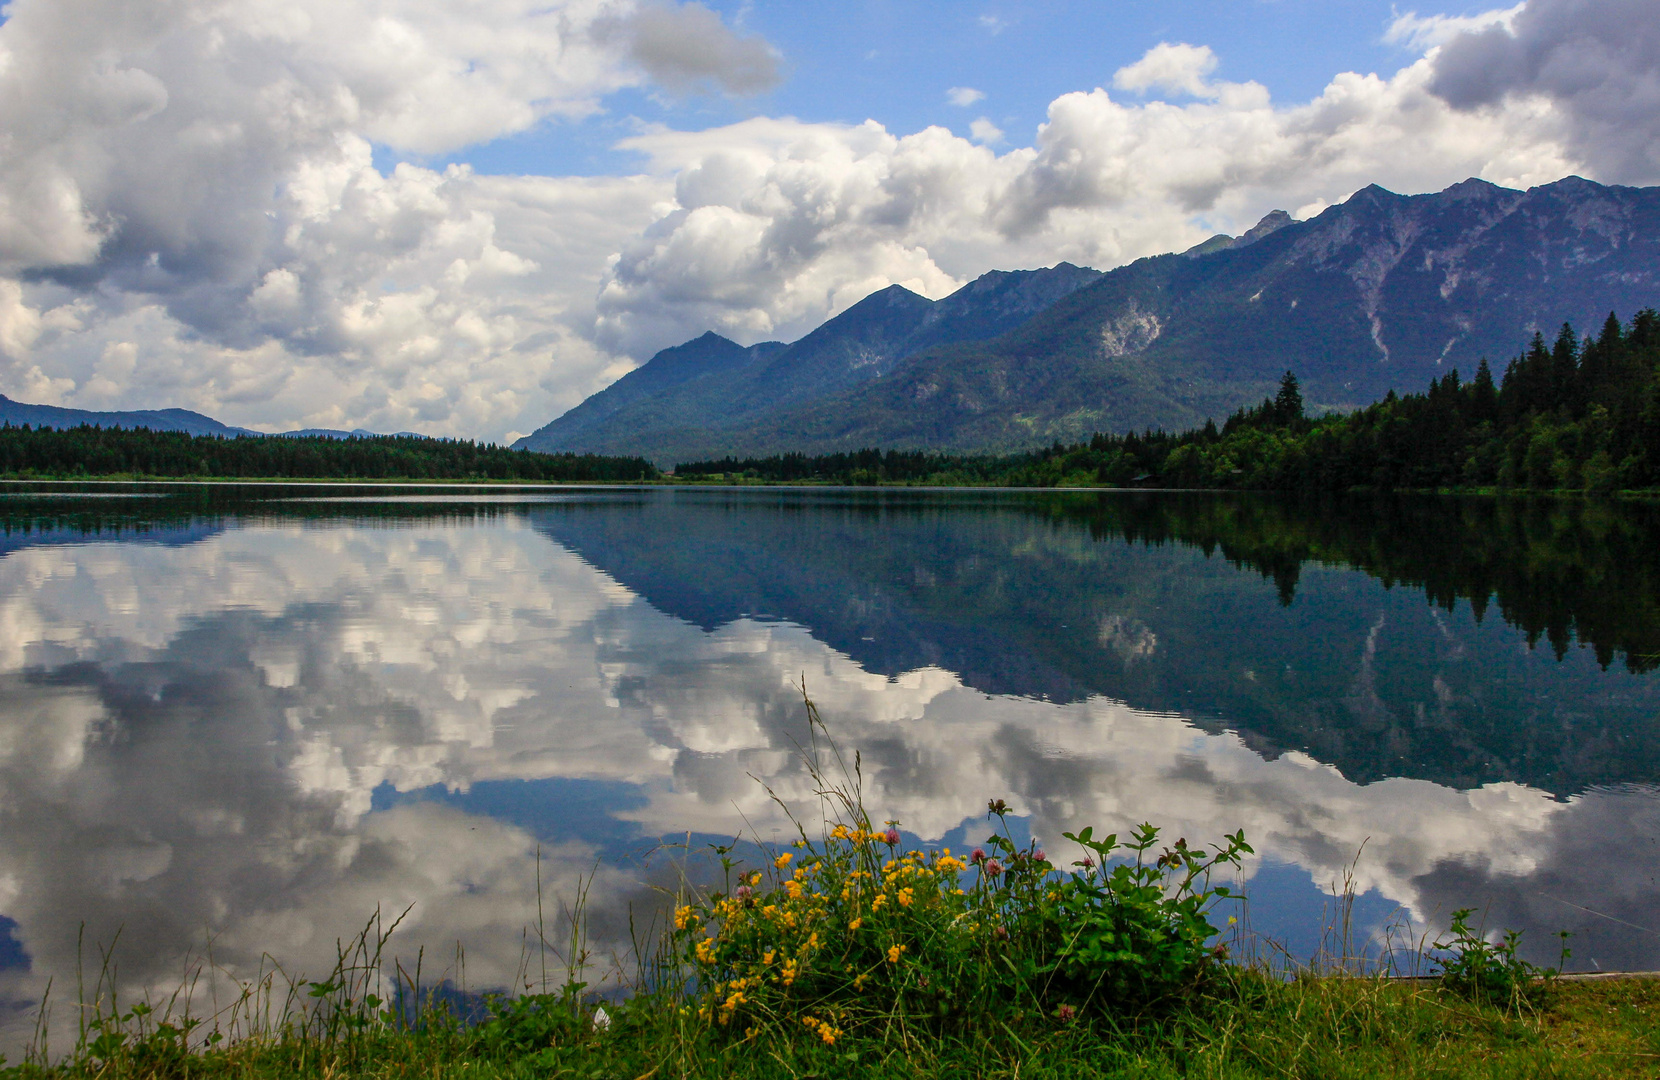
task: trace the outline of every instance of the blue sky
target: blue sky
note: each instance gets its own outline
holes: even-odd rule
[[[465,162],[481,173],[601,175],[635,171],[641,156],[613,147],[643,123],[697,130],[762,115],[854,124],[872,118],[897,135],[938,124],[969,138],[971,121],[984,115],[1006,134],[1000,148],[1028,145],[1052,100],[1068,92],[1106,86],[1115,72],[1163,41],[1209,46],[1219,55],[1218,79],[1261,82],[1279,103],[1312,99],[1340,70],[1388,75],[1417,59],[1421,51],[1384,40],[1390,24],[1408,9],[1374,0],[1227,0],[1118,3],[1060,0],[976,4],[855,0],[834,4],[716,0],[707,4],[737,30],[765,37],[781,55],[783,80],[774,90],[746,98],[708,93],[678,98],[650,88],[623,90],[608,97],[605,112],[581,122],[549,120],[528,132],[425,160],[431,164]],[[1499,5],[1440,3],[1436,15],[1473,15]],[[986,95],[967,107],[949,104],[947,91],[962,86]],[[382,164],[409,157],[382,149],[376,155]]]

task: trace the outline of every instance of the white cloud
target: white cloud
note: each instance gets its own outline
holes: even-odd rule
[[[136,407],[180,404],[252,426],[363,426],[491,436],[510,426],[529,427],[590,390],[615,361],[589,344],[593,288],[609,255],[652,220],[668,186],[652,179],[477,178],[464,168],[439,172],[406,164],[384,174],[371,164],[371,145],[436,154],[597,111],[604,94],[651,80],[680,91],[705,83],[734,92],[761,87],[775,74],[765,43],[732,35],[703,7],[638,6],[630,0],[485,0],[462,6],[413,0],[183,0],[152,12],[110,0],[17,0],[0,26],[0,112],[7,116],[7,151],[0,164],[0,390],[28,399]],[[110,340],[134,342],[138,361],[124,380],[97,369]],[[667,32],[698,49],[695,61],[663,45]]]
[[[1653,183],[1660,172],[1660,21],[1650,0],[1529,0],[1525,4],[1444,37],[1434,57],[1433,92],[1460,109],[1488,111],[1521,106],[1530,101],[1545,102],[1561,112],[1563,139],[1571,150],[1594,164],[1602,179],[1624,183]]]
[[[1525,1],[1510,8],[1493,10],[1468,16],[1429,15],[1421,17],[1414,11],[1399,15],[1393,20],[1384,36],[1384,41],[1421,51],[1440,46],[1460,34],[1485,30],[1491,27],[1511,28],[1516,16],[1526,5]]]
[[[1118,70],[1113,76],[1113,87],[1139,93],[1158,90],[1200,98],[1216,97],[1219,91],[1206,80],[1219,64],[1210,47],[1163,42],[1151,49],[1137,62]]]
[[[974,142],[984,145],[995,145],[1001,143],[1004,139],[1004,132],[986,117],[980,117],[971,122],[970,127],[971,138]]]
[[[952,87],[947,92],[947,100],[951,105],[959,107],[968,107],[984,99],[986,95],[982,91],[967,87]]]
[[[697,2],[675,6],[651,4],[628,16],[616,30],[628,43],[630,54],[658,83],[678,92],[688,92],[712,85],[733,94],[750,94],[769,89],[779,81],[777,55],[765,41],[755,36],[741,38],[733,34],[715,13]]]
[[[677,179],[677,204],[624,249],[605,279],[598,302],[600,343],[638,357],[711,328],[746,341],[797,335],[880,286],[896,282],[935,297],[987,269],[1048,265],[1063,259],[1103,268],[1196,243],[1219,231],[1242,232],[1271,208],[1332,203],[1373,182],[1407,193],[1436,190],[1471,176],[1522,187],[1593,169],[1563,148],[1557,114],[1547,102],[1526,101],[1479,113],[1455,109],[1429,91],[1433,62],[1423,58],[1391,78],[1341,74],[1313,102],[1277,107],[1258,83],[1203,82],[1204,98],[1183,104],[1122,102],[1103,89],[1056,98],[1032,146],[997,153],[937,127],[899,137],[872,123],[848,126],[761,119],[703,132],[651,132],[624,144],[652,155],[653,173]],[[1205,64],[1174,65],[1161,60],[1127,81],[1154,85],[1152,72],[1196,74]]]

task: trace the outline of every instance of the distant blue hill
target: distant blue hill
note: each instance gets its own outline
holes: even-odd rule
[[[183,409],[120,411],[95,411],[22,403],[0,395],[0,424],[63,429],[86,425],[186,432],[195,435],[217,435],[231,437],[247,434],[258,434],[247,429],[232,427],[199,413]]]
[[[96,411],[22,403],[0,395],[0,424],[60,429],[89,425],[107,428],[144,428],[155,431],[179,431],[194,435],[215,435],[225,437],[262,436],[268,433],[227,425],[200,413],[183,409],[116,411]],[[285,437],[374,438],[380,434],[363,429],[350,430],[309,428],[275,434]],[[397,432],[398,437],[428,438],[414,432]]]

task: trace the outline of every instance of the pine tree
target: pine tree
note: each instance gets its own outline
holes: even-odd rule
[[[1304,404],[1298,382],[1293,372],[1287,370],[1282,378],[1278,392],[1274,400],[1273,407],[1275,421],[1282,426],[1289,426],[1301,421],[1304,417]]]

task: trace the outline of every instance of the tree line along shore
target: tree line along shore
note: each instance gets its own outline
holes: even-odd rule
[[[1645,309],[1624,325],[1611,313],[1598,334],[1582,338],[1566,323],[1551,344],[1540,333],[1497,379],[1485,360],[1468,380],[1452,369],[1420,394],[1394,394],[1353,413],[1307,416],[1296,375],[1288,370],[1275,397],[1192,431],[1098,434],[1086,442],[1002,455],[960,455],[898,450],[722,459],[678,464],[673,473],[682,479],[944,485],[1149,487],[1304,491],[1462,489],[1618,491],[1660,488],[1660,314]]]
[[[0,476],[16,479],[132,478],[378,480],[567,483],[657,482],[1036,487],[1125,487],[1310,491],[1460,489],[1611,492],[1660,488],[1660,315],[1650,308],[1623,324],[1612,312],[1598,333],[1582,338],[1566,323],[1551,343],[1541,334],[1496,377],[1484,359],[1469,379],[1451,369],[1422,393],[1395,395],[1350,413],[1308,416],[1295,373],[1288,370],[1275,397],[1189,432],[1101,433],[1086,441],[1000,455],[869,449],[813,455],[803,453],[685,462],[666,473],[646,458],[525,451],[472,441],[407,437],[193,436],[178,432],[84,426],[68,429],[0,426]]]

